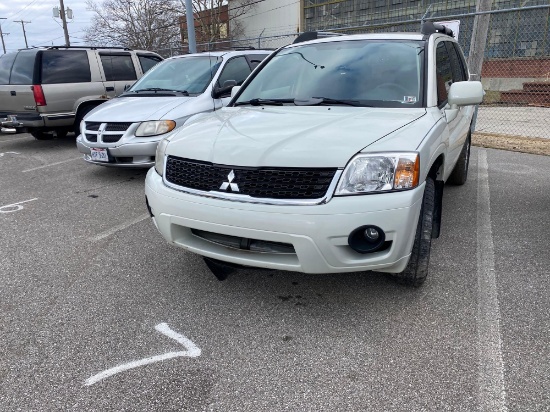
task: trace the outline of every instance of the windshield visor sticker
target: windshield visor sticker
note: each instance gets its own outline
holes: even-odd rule
[[[416,96],[404,96],[403,101],[403,103],[416,103],[417,99]]]

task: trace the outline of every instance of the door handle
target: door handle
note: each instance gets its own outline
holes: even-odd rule
[[[113,87],[106,87],[106,91],[109,92],[111,92],[115,90],[115,88]]]
[[[10,95],[12,96],[16,96],[16,91],[10,91]]]

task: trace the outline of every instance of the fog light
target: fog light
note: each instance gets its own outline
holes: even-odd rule
[[[378,227],[371,225],[360,227],[351,232],[348,238],[348,245],[354,250],[359,253],[372,253],[382,249],[385,244],[385,234],[383,230]]]

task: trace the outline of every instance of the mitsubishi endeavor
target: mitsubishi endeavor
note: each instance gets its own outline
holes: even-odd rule
[[[227,107],[213,113],[194,116],[181,129],[161,140],[158,146],[155,166],[147,173],[145,189],[147,205],[156,226],[167,242],[203,256],[207,265],[220,280],[237,267],[255,267],[311,273],[336,273],[360,271],[388,272],[407,285],[420,286],[427,277],[432,239],[439,237],[444,183],[462,185],[467,178],[474,106],[482,102],[483,90],[480,82],[470,81],[464,57],[450,29],[427,22],[420,33],[383,33],[329,37],[295,43],[281,48],[267,58],[240,88],[233,88],[233,98]]]

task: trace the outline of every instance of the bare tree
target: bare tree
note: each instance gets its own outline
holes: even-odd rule
[[[178,2],[174,0],[104,0],[100,5],[92,0],[87,0],[86,4],[95,14],[90,25],[86,30],[85,40],[90,44],[107,46],[111,45],[150,50],[158,50],[179,39],[179,31],[178,16],[182,14]]]
[[[86,30],[85,40],[89,44],[107,46],[122,46],[139,49],[154,50],[166,49],[169,45],[180,42],[181,38],[187,38],[187,33],[181,32],[186,13],[184,0],[105,0],[101,3],[97,3],[93,0],[87,0],[86,5],[95,13],[90,25]],[[228,2],[227,0],[193,0],[193,8],[196,30],[201,41],[210,42],[231,37],[235,38],[242,34],[238,26],[232,28],[233,32],[229,34],[229,18],[233,19],[242,16],[254,8],[258,0],[241,0]]]

